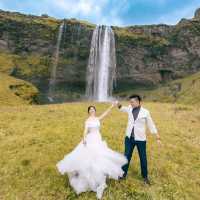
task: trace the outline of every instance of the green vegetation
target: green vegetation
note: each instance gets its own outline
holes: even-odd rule
[[[13,57],[15,55],[13,55],[9,53],[4,52],[0,52],[0,72],[7,74],[13,73],[12,72],[14,68]]]
[[[8,74],[12,74],[17,75],[22,77],[26,77],[30,79],[34,76],[39,77],[43,76],[41,77],[49,76],[49,70],[51,63],[51,58],[48,56],[42,56],[38,54],[20,55],[22,56],[19,55],[2,52],[1,54],[0,52],[0,72]]]
[[[34,76],[37,77],[48,77],[50,72],[49,67],[50,69],[51,62],[51,58],[48,56],[43,56],[36,54],[31,54],[33,55],[21,56],[16,56],[14,59],[15,64],[17,69],[17,74],[19,74],[19,76],[26,77],[30,78]]]
[[[57,19],[52,17],[46,16],[40,16],[28,15],[22,14],[18,12],[1,11],[0,14],[0,19],[3,20],[14,21],[18,22],[23,23],[25,22],[29,24],[34,23],[41,24],[47,26],[53,27],[57,26],[60,22],[61,21]]]
[[[149,101],[168,102],[173,102],[185,104],[200,104],[200,94],[199,90],[200,86],[200,72],[194,74],[181,79],[178,79],[170,82],[163,85],[157,86],[158,87],[154,89],[148,88],[138,88],[124,92],[116,93],[116,96],[126,97],[130,95],[132,93],[137,93],[141,94],[144,98],[144,99]]]
[[[2,73],[0,73],[0,106],[7,105],[20,105],[27,104],[36,103],[37,101],[38,90],[31,84],[25,81],[18,79],[15,78]]]
[[[142,30],[137,32],[137,31],[134,32],[130,27],[120,28],[116,28],[115,26],[114,30],[116,34],[117,38],[120,41],[118,42],[122,41],[126,43],[131,43],[131,45],[136,45],[140,46],[149,47],[155,46],[155,48],[158,47],[168,46],[169,45],[169,41],[166,38],[157,36],[153,36],[149,34],[149,35],[144,33]]]
[[[78,20],[74,18],[70,18],[72,19],[68,19],[66,20],[68,24],[73,25],[79,25],[86,26],[88,28],[93,29],[97,26],[96,25],[85,20]]]
[[[0,106],[0,152],[1,150],[0,169],[0,199],[8,200],[17,199],[73,200],[91,200],[96,199],[95,194],[91,192],[84,193],[77,197],[69,184],[67,176],[61,176],[56,169],[56,163],[63,158],[64,155],[68,153],[81,141],[84,121],[87,116],[87,107],[91,102],[82,103],[73,103],[39,106],[20,106],[14,107]],[[108,187],[105,191],[103,199],[106,200],[112,199],[127,200],[180,200],[184,199],[191,200],[198,200],[200,195],[200,161],[199,157],[200,145],[200,138],[199,134],[200,124],[199,108],[194,106],[176,105],[161,103],[149,103],[145,102],[144,106],[150,110],[160,133],[162,138],[163,146],[159,147],[152,135],[148,135],[148,150],[149,172],[152,183],[150,187],[144,186],[140,175],[139,159],[135,152],[132,160],[127,180],[119,181],[108,181]],[[126,114],[119,112],[115,107],[112,112],[102,123],[102,135],[112,149],[123,152],[124,148],[123,143],[127,117]],[[108,107],[108,104],[103,104],[95,103],[98,115]],[[127,101],[122,104],[126,105]]]

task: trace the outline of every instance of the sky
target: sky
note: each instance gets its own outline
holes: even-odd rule
[[[39,15],[44,14],[60,19],[67,18],[74,18],[88,21],[92,23],[99,24],[120,26],[152,24],[157,24],[161,23],[173,25],[177,23],[183,18],[192,18],[196,9],[200,7],[200,0],[0,0],[0,9],[10,11],[15,11],[27,14]]]

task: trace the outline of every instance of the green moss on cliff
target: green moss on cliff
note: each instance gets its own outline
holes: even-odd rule
[[[24,77],[30,77],[30,79],[33,77],[49,77],[49,70],[51,62],[51,58],[48,56],[43,56],[35,54],[31,54],[33,55],[20,56],[16,56],[14,57],[14,61],[17,71],[16,70],[16,75]]]
[[[29,24],[35,23],[40,24],[42,24],[46,26],[55,27],[59,24],[61,20],[59,20],[55,18],[47,16],[42,16],[28,15],[17,12],[1,11],[0,12],[0,19],[2,20],[6,20],[26,23]]]
[[[14,66],[13,59],[13,55],[9,53],[4,52],[0,52],[0,72],[8,74],[12,73]]]
[[[121,40],[126,43],[133,43],[131,44],[141,46],[148,47],[153,45],[154,46],[159,46],[159,47],[168,45],[169,43],[169,42],[166,38],[162,37],[154,36],[140,32],[134,32],[128,27],[124,27],[126,28],[114,28],[114,31],[119,41],[121,41]]]
[[[83,20],[78,20],[74,18],[70,18],[72,19],[67,19],[66,22],[71,25],[79,25],[84,26],[88,28],[93,29],[97,26],[96,25],[87,21]]]

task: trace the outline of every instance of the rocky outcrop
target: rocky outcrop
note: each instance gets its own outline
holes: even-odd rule
[[[147,87],[156,86],[160,83],[165,82],[182,77],[196,72],[200,70],[200,11],[198,8],[193,19],[182,19],[176,26],[170,26],[162,24],[156,25],[120,27],[112,27],[115,33],[116,43],[117,67],[117,84],[114,90],[116,94],[122,90],[127,90],[138,87]],[[41,96],[41,101],[44,101],[47,92],[52,64],[52,56],[54,52],[59,27],[62,21],[46,16],[36,16],[0,11],[0,71],[9,73],[14,76],[31,82],[39,88]],[[60,53],[60,57],[57,70],[56,88],[57,94],[61,101],[67,99],[71,100],[81,98],[85,91],[85,85],[86,70],[89,54],[91,38],[95,25],[90,23],[73,19],[65,20],[65,27],[61,44]],[[13,62],[5,63],[5,54],[7,54],[6,58],[8,58]],[[5,70],[6,66],[10,70]]]
[[[114,27],[116,34],[117,55],[118,83],[124,83],[121,85],[124,91],[124,84],[129,89],[135,86],[144,85],[157,85],[157,84],[182,77],[200,70],[200,20],[196,17],[198,16],[197,11],[194,18],[190,20],[184,19],[179,22],[176,26],[159,25],[145,26],[135,26],[123,28]],[[118,84],[120,90],[120,84],[119,85]]]
[[[200,19],[200,8],[198,8],[195,12],[194,18],[199,19]]]

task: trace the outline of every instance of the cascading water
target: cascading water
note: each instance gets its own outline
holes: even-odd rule
[[[53,61],[51,75],[49,83],[49,87],[48,96],[49,101],[53,102],[54,101],[53,98],[54,93],[55,89],[56,80],[57,64],[58,66],[59,56],[60,46],[62,38],[63,32],[65,25],[64,21],[60,26],[59,29],[57,41],[55,51],[53,57]]]
[[[87,69],[86,84],[87,82],[86,91],[86,96],[88,99],[100,101],[108,101],[111,96],[112,98],[112,95],[113,85],[116,78],[116,63],[115,46],[115,42],[114,33],[110,26],[97,26],[93,32],[91,44],[90,53]]]

